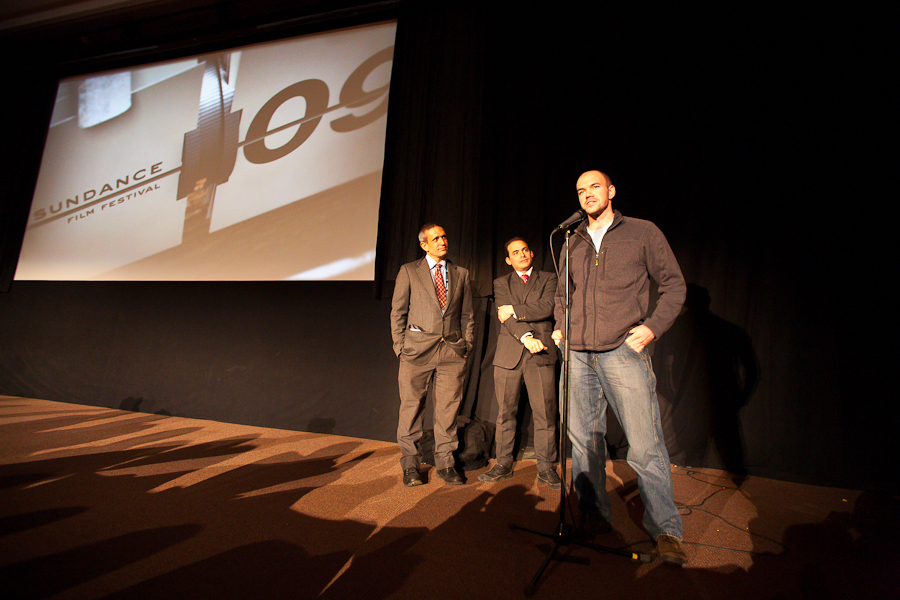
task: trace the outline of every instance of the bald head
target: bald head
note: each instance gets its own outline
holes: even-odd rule
[[[579,177],[579,181],[584,177],[591,174],[602,177],[604,180],[606,185],[611,186],[612,184],[611,180],[608,174],[604,172],[597,170],[590,170],[583,173]]]
[[[579,202],[589,219],[589,228],[597,222],[603,224],[612,220],[612,210],[611,201],[615,194],[615,188],[606,174],[598,170],[584,172],[579,178],[576,185]]]

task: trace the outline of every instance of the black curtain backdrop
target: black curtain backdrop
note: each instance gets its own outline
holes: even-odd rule
[[[441,222],[451,239],[451,259],[470,269],[478,291],[479,344],[471,361],[464,414],[493,419],[491,366],[496,323],[490,292],[492,279],[506,272],[502,243],[516,234],[527,238],[540,268],[551,271],[560,240],[551,245],[549,232],[578,207],[573,186],[581,171],[599,167],[610,174],[617,188],[615,209],[659,224],[676,253],[691,290],[683,315],[652,349],[667,437],[674,462],[825,485],[897,490],[898,461],[891,430],[898,414],[887,374],[893,361],[889,315],[889,202],[896,195],[887,181],[896,131],[896,53],[891,47],[894,15],[791,10],[757,15],[753,6],[689,13],[674,7],[632,8],[547,6],[539,14],[508,3],[409,2],[400,7],[374,283],[84,283],[16,282],[0,299],[0,393],[390,440],[396,427],[396,358],[391,354],[388,318],[393,281],[400,265],[421,256],[415,234],[425,221]],[[44,122],[34,114],[19,136],[42,136]],[[614,431],[607,440],[615,454],[627,452],[627,444]],[[3,207],[5,216],[29,201],[13,194]],[[352,219],[352,198],[339,209]],[[16,172],[4,161],[7,180]]]

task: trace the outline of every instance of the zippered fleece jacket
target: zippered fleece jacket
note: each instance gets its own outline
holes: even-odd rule
[[[600,249],[596,252],[587,228],[588,220],[583,221],[570,237],[569,243],[571,259],[569,278],[570,318],[570,349],[577,351],[606,351],[618,347],[626,338],[630,329],[641,324],[647,325],[657,338],[669,329],[678,315],[685,300],[686,285],[676,258],[662,232],[652,222],[623,216],[614,210],[614,219],[602,240]],[[565,246],[560,261],[560,278],[555,298],[555,327],[568,337],[565,327]],[[653,313],[649,315],[651,278],[658,284],[659,298]]]

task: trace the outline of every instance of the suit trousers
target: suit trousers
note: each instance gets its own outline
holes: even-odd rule
[[[442,341],[428,363],[424,365],[416,365],[401,356],[398,375],[400,404],[397,438],[401,451],[401,465],[403,469],[419,467],[419,454],[415,444],[423,434],[423,414],[428,388],[433,385],[434,410],[435,468],[442,469],[453,467],[455,463],[453,455],[458,446],[457,431],[457,417],[462,399],[466,361]]]
[[[538,365],[529,351],[525,351],[518,365],[513,369],[507,369],[494,365],[494,378],[495,392],[499,407],[497,420],[495,448],[498,463],[506,467],[511,467],[513,462],[512,455],[516,429],[516,415],[518,408],[523,379],[527,390],[534,421],[534,444],[538,470],[543,471],[550,469],[557,458],[556,437],[557,404],[556,397],[556,373],[554,364]]]

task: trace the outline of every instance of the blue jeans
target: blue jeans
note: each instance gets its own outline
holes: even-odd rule
[[[683,534],[681,517],[674,503],[670,463],[664,440],[656,391],[656,380],[646,348],[639,354],[623,343],[618,347],[606,352],[570,351],[568,427],[572,450],[572,476],[582,509],[597,509],[606,520],[611,522],[611,505],[606,489],[606,407],[611,407],[622,426],[629,443],[627,461],[637,474],[639,488],[645,507],[643,525],[654,539],[661,534],[669,534],[680,540]]]

